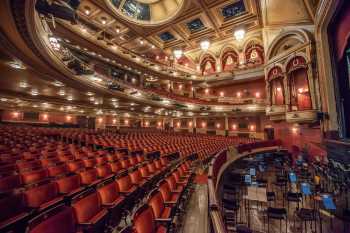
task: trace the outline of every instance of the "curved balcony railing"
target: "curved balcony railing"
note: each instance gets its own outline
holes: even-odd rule
[[[279,150],[282,144],[281,140],[270,140],[266,141],[259,141],[251,143],[238,145],[235,149],[231,150],[226,149],[221,151],[215,155],[209,165],[208,178],[208,200],[209,212],[211,223],[211,233],[226,233],[227,231],[222,215],[220,200],[217,192],[220,179],[223,172],[227,167],[228,165],[241,158],[252,154],[264,152],[271,151]]]

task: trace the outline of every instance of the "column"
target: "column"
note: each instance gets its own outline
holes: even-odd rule
[[[229,117],[225,116],[225,136],[228,136],[229,132],[228,118]]]

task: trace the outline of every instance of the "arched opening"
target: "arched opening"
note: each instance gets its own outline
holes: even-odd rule
[[[290,111],[299,111],[308,110],[312,109],[311,97],[308,79],[308,70],[306,62],[303,57],[295,57],[288,63],[287,67],[290,98]]]
[[[216,62],[214,57],[208,54],[207,56],[206,54],[202,60],[200,67],[203,76],[204,75],[210,75],[215,73],[216,71]]]
[[[283,82],[284,77],[282,71],[283,70],[279,67],[277,66],[273,68],[272,68],[269,73],[268,76],[268,80],[270,83],[270,90],[271,105],[284,105],[285,103],[285,98],[284,96],[285,94]]]
[[[231,49],[224,52],[221,60],[222,62],[222,70],[225,71],[231,71],[238,67],[238,54],[233,50]]]
[[[260,65],[264,63],[264,50],[262,46],[258,44],[254,41],[252,41],[246,46],[245,53],[246,65],[249,66],[256,66]]]

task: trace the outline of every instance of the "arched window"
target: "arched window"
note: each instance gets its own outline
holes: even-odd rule
[[[202,74],[203,75],[207,75],[214,74],[216,71],[216,62],[213,56],[209,55],[205,55],[205,56],[202,60],[200,67]]]
[[[293,59],[288,63],[287,68],[288,75],[289,81],[289,87],[291,103],[290,110],[295,111],[299,111],[312,109],[311,97],[308,79],[308,70],[306,62],[303,57],[298,56]]]
[[[268,75],[268,79],[270,83],[270,89],[271,105],[284,105],[285,103],[284,92],[285,94],[284,89],[283,80],[284,78],[282,70],[280,67],[276,66],[269,71]]]
[[[231,50],[227,50],[229,51],[224,52],[221,61],[222,59],[222,70],[225,71],[231,71],[238,67],[238,55],[235,51],[230,49]]]

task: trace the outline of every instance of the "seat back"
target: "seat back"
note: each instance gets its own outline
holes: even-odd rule
[[[107,164],[100,166],[96,168],[98,176],[99,177],[104,178],[112,174],[113,174],[111,167]]]
[[[64,206],[62,205],[50,210],[45,212],[31,220],[28,225],[28,229],[27,233],[61,233],[65,232],[70,233],[75,233],[77,230],[72,207]]]
[[[171,191],[177,190],[176,189],[177,186],[176,181],[173,175],[171,175],[166,178],[166,182],[167,182]]]
[[[169,186],[167,182],[163,180],[163,181],[160,182],[159,186],[159,190],[162,195],[162,196],[165,202],[166,201],[170,201],[171,199],[171,191]]]
[[[91,169],[84,171],[80,173],[79,174],[81,179],[81,183],[84,185],[88,185],[93,183],[94,182],[98,180],[97,174],[97,170],[95,169]]]
[[[84,169],[84,164],[82,160],[77,160],[75,161],[71,161],[67,162],[67,166],[69,171],[72,172],[78,172],[80,170]]]
[[[38,170],[27,172],[22,173],[21,176],[22,183],[26,185],[30,184],[37,183],[48,178],[48,171],[45,169],[40,169],[42,170]]]
[[[147,166],[142,166],[144,167],[139,168],[140,172],[142,176],[142,177],[146,177],[150,175],[150,174],[148,170]]]
[[[127,191],[131,188],[132,184],[131,179],[129,175],[125,175],[125,176],[118,178],[116,181],[118,185],[119,190],[123,192],[126,191]]]
[[[142,177],[140,172],[138,169],[134,171],[130,173],[129,173],[131,181],[133,184],[138,184],[142,179]]]
[[[68,169],[66,165],[67,164],[62,163],[62,164],[54,166],[53,166],[46,168],[48,169],[48,173],[50,177],[54,177],[62,175],[68,173]]]
[[[161,193],[157,190],[153,190],[149,196],[148,203],[151,208],[152,208],[155,218],[161,218],[161,216],[165,208],[164,204],[164,200]]]
[[[95,216],[97,214],[102,210],[101,201],[96,191],[92,193],[76,200],[75,199],[72,205],[74,212],[75,217],[78,223],[83,223],[90,222],[91,218]]]
[[[58,188],[59,193],[67,194],[71,192],[76,189],[78,189],[81,185],[80,177],[77,175],[73,175],[71,176],[63,177],[63,178],[56,180],[56,181]]]
[[[52,200],[58,196],[58,188],[56,183],[49,183],[47,184],[41,185],[30,189],[26,191],[25,192],[25,201],[27,206],[31,208],[39,208],[42,204],[51,200]]]
[[[102,204],[112,203],[112,202],[116,200],[119,196],[118,192],[119,192],[118,184],[114,181],[112,182],[107,184],[99,188],[98,189],[97,191],[100,197]]]
[[[120,162],[112,162],[114,163],[110,163],[110,167],[111,167],[113,173],[117,173],[121,171],[122,170],[122,166],[121,166]]]
[[[133,217],[133,228],[135,232],[136,233],[154,233],[156,232],[156,228],[155,219],[152,209],[146,204],[142,206],[135,212],[135,213]]]

